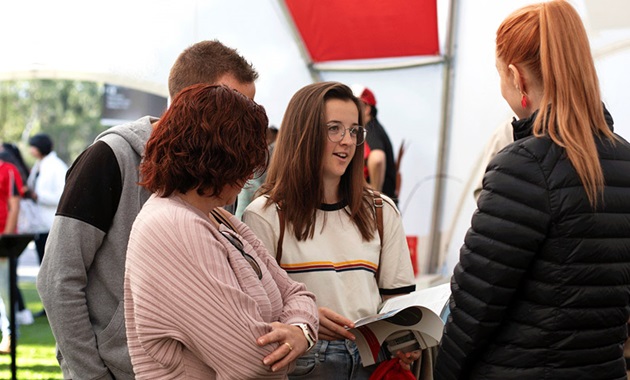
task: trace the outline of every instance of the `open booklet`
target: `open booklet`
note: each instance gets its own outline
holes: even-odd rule
[[[386,301],[378,314],[362,318],[355,322],[355,327],[348,330],[356,336],[356,342],[364,367],[389,358],[387,355],[393,356],[399,350],[405,352],[424,349],[438,345],[442,335],[444,325],[449,312],[448,301],[451,293],[450,284],[446,283],[441,285],[419,290],[406,295],[393,298]]]

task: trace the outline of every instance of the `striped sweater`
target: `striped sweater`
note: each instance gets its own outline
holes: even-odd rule
[[[134,223],[128,247],[124,287],[125,318],[129,350],[137,379],[275,379],[286,378],[286,370],[273,373],[261,361],[276,348],[277,344],[260,347],[255,343],[257,338],[271,331],[270,323],[276,321],[284,323],[307,323],[313,332],[318,330],[317,311],[313,294],[307,291],[303,284],[292,281],[267,252],[261,243],[249,229],[235,218],[231,220],[239,232],[245,251],[253,256],[262,269],[261,281],[240,252],[215,228],[207,217],[175,196],[164,198],[153,196],[147,202]],[[231,231],[222,225],[219,230]]]
[[[364,241],[355,223],[351,220],[345,203],[333,204],[323,204],[317,212],[313,237],[302,241],[298,241],[289,222],[285,228],[281,265],[294,280],[304,283],[317,297],[318,306],[329,308],[353,321],[376,313],[383,295],[391,296],[409,293],[415,290],[413,271],[400,214],[389,197],[383,196],[384,203],[383,212],[383,241],[381,254],[381,241],[375,226],[374,237],[369,241]],[[267,196],[262,196],[253,201],[246,209],[243,220],[261,240],[275,258],[280,227],[277,209],[275,204],[265,207]],[[378,269],[379,273],[378,283],[374,275]]]

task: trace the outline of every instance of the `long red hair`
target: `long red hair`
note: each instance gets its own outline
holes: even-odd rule
[[[614,141],[614,135],[605,120],[597,76],[586,31],[578,13],[567,1],[558,0],[526,6],[516,11],[506,18],[497,30],[496,45],[497,57],[507,64],[521,65],[530,70],[542,86],[543,94],[533,129],[536,136],[547,135],[557,144],[565,149],[568,157],[580,178],[592,207],[596,206],[604,186],[604,179],[595,142],[595,136],[608,138]]]

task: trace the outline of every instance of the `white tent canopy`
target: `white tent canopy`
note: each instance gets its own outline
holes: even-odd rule
[[[237,48],[260,71],[257,100],[266,106],[272,122],[279,123],[286,104],[293,93],[311,80],[307,69],[301,60],[298,49],[282,13],[274,1],[224,1],[184,0],[176,2],[161,0],[153,1],[145,0],[94,2],[71,0],[50,1],[36,0],[26,0],[0,4],[0,47],[3,53],[0,63],[0,79],[56,78],[90,80],[121,85],[164,96],[168,95],[166,84],[170,67],[180,52],[197,41],[208,39],[219,39],[227,45]]]
[[[277,0],[184,0],[176,2],[163,0],[114,0],[105,2],[22,0],[0,4],[0,48],[3,53],[0,62],[0,80],[46,78],[91,80],[125,86],[165,96],[168,72],[173,61],[183,49],[200,40],[216,38],[240,51],[259,71],[256,100],[266,108],[272,124],[279,125],[287,103],[295,91],[313,80],[300,54],[300,41],[294,37],[291,27]],[[441,232],[442,242],[439,266],[446,273],[450,272],[475,206],[468,183],[484,145],[494,129],[513,115],[500,95],[497,75],[494,66],[494,34],[500,22],[507,14],[532,0],[452,0],[455,9],[454,30],[453,70],[447,74],[440,64],[393,70],[347,72],[343,71],[321,71],[321,79],[336,80],[349,84],[361,83],[373,89],[378,101],[379,117],[396,148],[404,138],[409,144],[402,163],[403,182],[400,205],[407,234],[420,237],[421,271],[426,271],[435,195],[435,181],[443,181],[445,186],[436,230]],[[630,108],[625,104],[630,81],[625,69],[630,61],[630,4],[627,0],[574,0],[575,4],[588,25],[599,72],[604,99],[614,118],[622,135],[630,136]],[[438,0],[438,13],[442,51],[446,51],[444,38],[449,26],[448,18],[451,0]],[[451,75],[451,91],[448,101],[449,123],[442,126],[443,75]],[[440,154],[444,156],[443,173],[436,173]]]

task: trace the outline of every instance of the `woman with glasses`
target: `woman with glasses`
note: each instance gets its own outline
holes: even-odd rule
[[[363,367],[352,335],[347,330],[357,319],[376,313],[379,305],[386,298],[411,292],[415,289],[413,272],[399,212],[389,197],[383,196],[383,241],[379,238],[373,193],[368,187],[363,176],[363,145],[366,135],[359,101],[347,86],[333,81],[307,85],[293,96],[285,113],[261,196],[253,201],[244,212],[243,219],[277,259],[281,251],[280,265],[295,280],[303,283],[316,295],[320,319],[319,342],[308,354],[298,359],[295,370],[290,375],[290,379],[367,379],[374,367]],[[409,363],[414,359],[401,353],[401,360]]]
[[[265,138],[268,120],[263,108],[239,93],[226,87],[200,84],[184,89],[157,123],[148,142],[141,167],[141,185],[153,192],[134,222],[128,246],[124,286],[125,319],[129,351],[137,379],[285,379],[291,363],[315,343],[318,327],[317,311],[313,294],[287,276],[248,227],[222,210],[221,206],[233,203],[244,183],[256,172],[265,168],[268,154]]]

